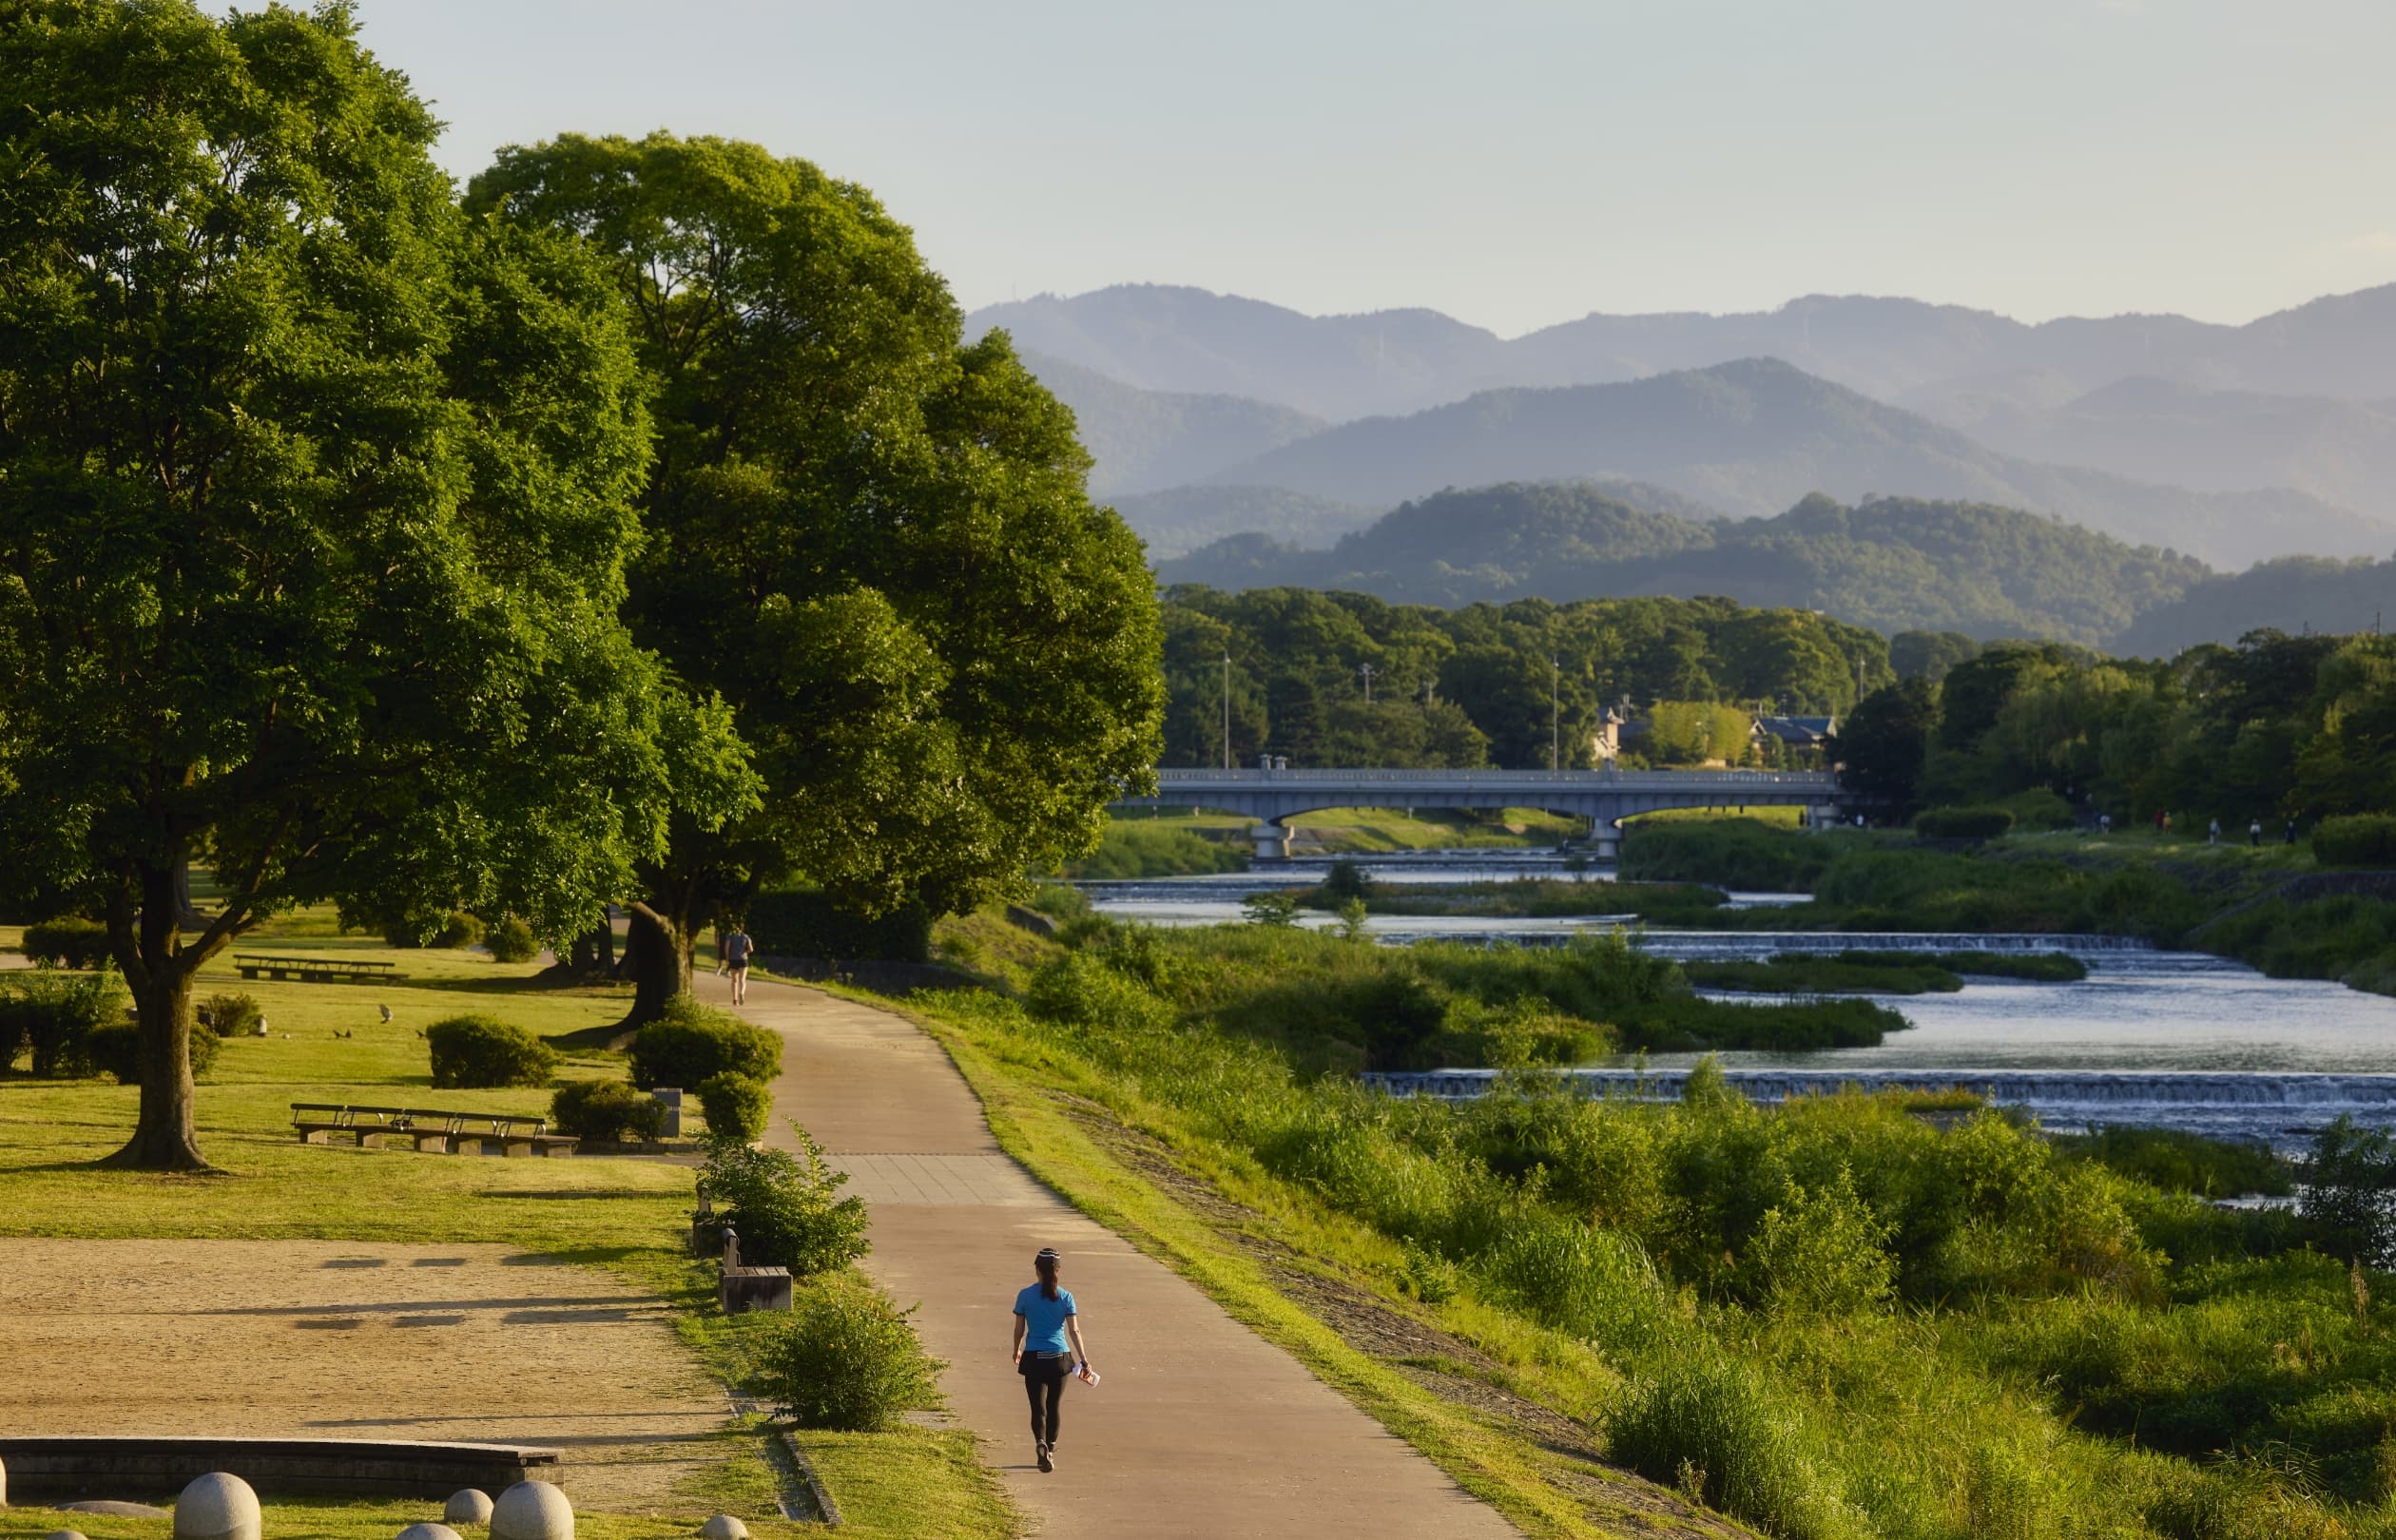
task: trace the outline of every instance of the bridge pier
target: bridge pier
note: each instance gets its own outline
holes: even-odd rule
[[[1251,831],[1254,846],[1254,857],[1258,861],[1288,859],[1289,830],[1276,820],[1263,820],[1254,825]]]

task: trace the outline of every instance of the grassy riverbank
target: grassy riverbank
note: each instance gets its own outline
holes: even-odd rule
[[[1783,1536],[2386,1536],[2396,1531],[2396,1353],[2382,1274],[2349,1274],[2285,1215],[2224,1213],[2176,1191],[2174,1164],[2147,1146],[2056,1148],[1989,1112],[1925,1123],[1894,1099],[1844,1095],[1760,1110],[1705,1081],[1681,1104],[1660,1107],[1565,1099],[1532,1076],[1472,1107],[1394,1102],[1356,1090],[1320,1048],[1340,1030],[1256,1007],[1341,1000],[1357,977],[1342,941],[1229,930],[1150,943],[1087,927],[1076,949],[1018,978],[1022,999],[975,993],[918,1001],[991,1107],[1001,1138],[1076,1202],[1150,1245],[1538,1536],[1618,1533],[1635,1506],[1611,1471],[1625,1466]],[[1636,999],[1639,961],[1592,953],[1580,989]]]
[[[1293,855],[1371,855],[1443,849],[1550,849],[1584,829],[1584,820],[1533,809],[1512,808],[1479,813],[1435,809],[1330,808],[1297,814],[1286,819]],[[1254,819],[1198,809],[1119,810],[1111,815],[1098,851],[1069,867],[1064,875],[1076,879],[1109,879],[1205,874],[1246,869]]]

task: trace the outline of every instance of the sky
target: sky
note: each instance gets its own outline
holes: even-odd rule
[[[464,179],[500,146],[567,131],[708,134],[751,139],[873,188],[967,306],[1128,282],[1185,283],[1324,314],[1427,306],[1510,336],[1592,312],[1766,310],[1805,293],[1895,295],[1990,309],[2020,318],[2171,311],[2235,323],[2317,297],[2396,280],[2396,3],[2372,0],[1496,0],[1430,5],[1396,0],[769,3],[765,0],[358,0],[365,40],[451,124],[439,154]]]

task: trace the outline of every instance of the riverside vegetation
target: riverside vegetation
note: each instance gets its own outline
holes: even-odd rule
[[[2396,1533],[2396,1373],[2378,1251],[2298,1214],[2220,1211],[2191,1193],[2285,1184],[2273,1163],[2195,1141],[2120,1136],[2058,1145],[1988,1109],[1924,1121],[1903,1099],[1845,1093],[1760,1109],[1703,1068],[1673,1105],[1576,1099],[1528,1068],[1471,1105],[1393,1100],[1358,1087],[1347,1069],[1425,1058],[1527,1066],[1605,1038],[1634,1041],[1671,968],[1613,944],[1553,952],[1376,947],[1277,926],[1163,933],[1086,918],[1065,928],[1063,951],[1018,978],[1020,996],[946,994],[926,1008],[1013,1129],[1051,1126],[1037,1108],[1066,1090],[1207,1176],[1283,1254],[1452,1340],[1408,1388],[1315,1347],[1388,1403],[1382,1411],[1534,1534],[1599,1533],[1548,1433],[1498,1452],[1440,1419],[1420,1387],[1482,1378],[1590,1432],[1609,1458],[1783,1537],[2379,1536]]]
[[[1709,882],[1746,889],[1808,893],[1812,901],[1757,911],[1722,911],[1719,927],[1952,933],[2002,932],[2122,935],[2233,957],[2273,977],[2333,979],[2374,992],[2396,993],[2396,897],[2369,873],[2356,879],[2323,871],[2309,847],[2266,846],[2259,851],[2140,836],[2017,835],[1959,851],[1893,832],[1836,830],[1804,833],[1737,818],[1636,825],[1623,846],[1622,874],[1641,882]]]

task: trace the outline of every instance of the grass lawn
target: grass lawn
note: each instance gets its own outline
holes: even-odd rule
[[[339,934],[328,910],[288,916],[242,941],[240,952],[352,955],[395,963],[406,980],[364,985],[242,980],[226,953],[203,972],[194,993],[247,992],[260,1002],[268,1035],[226,1040],[196,1098],[200,1144],[221,1173],[180,1177],[103,1170],[92,1164],[123,1145],[136,1120],[138,1089],[106,1081],[0,1081],[0,1236],[181,1239],[300,1239],[504,1243],[604,1269],[679,1307],[677,1330],[690,1351],[721,1376],[737,1360],[740,1324],[714,1315],[712,1270],[687,1258],[682,1241],[696,1173],[687,1165],[628,1158],[503,1159],[300,1145],[289,1126],[294,1100],[546,1114],[547,1089],[434,1090],[422,1029],[452,1014],[481,1013],[527,1028],[560,1049],[562,1077],[621,1076],[623,1055],[588,1045],[627,1010],[628,986],[542,987],[537,964],[500,965],[477,951],[395,951],[377,938]],[[995,1540],[1019,1530],[962,1432],[910,1428],[882,1434],[797,1434],[854,1532],[866,1536],[937,1534]],[[761,1538],[816,1528],[773,1519],[775,1482],[755,1429],[727,1426],[722,1457],[680,1498],[693,1512],[739,1512]],[[265,1530],[279,1540],[381,1540],[408,1523],[438,1516],[422,1503],[326,1503],[268,1506]],[[688,1533],[689,1521],[577,1513],[586,1540],[631,1540]],[[93,1540],[164,1540],[168,1523],[79,1515],[75,1525]],[[0,1536],[43,1534],[62,1525],[21,1507],[0,1512]]]
[[[1545,848],[1582,831],[1583,819],[1527,808],[1507,808],[1492,818],[1463,811],[1441,809],[1326,808],[1295,815],[1284,820],[1287,827],[1309,831],[1314,850],[1330,853],[1368,853],[1443,848]],[[1110,815],[1114,821],[1165,823],[1219,838],[1244,834],[1257,819],[1198,809],[1121,809]]]

